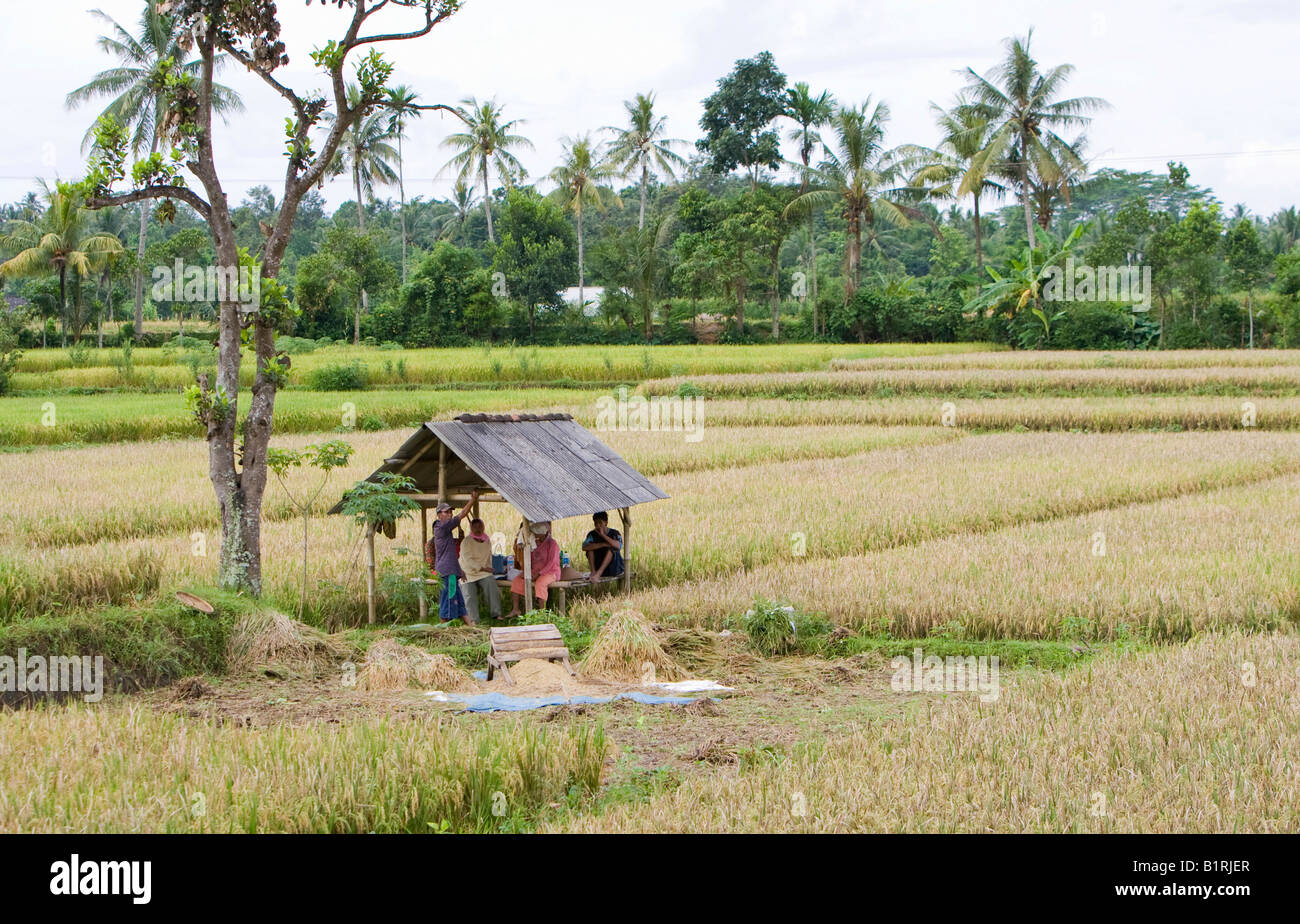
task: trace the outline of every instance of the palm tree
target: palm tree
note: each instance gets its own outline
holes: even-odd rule
[[[824,188],[810,189],[795,198],[784,210],[787,216],[810,205],[829,205],[838,202],[848,230],[845,293],[846,301],[852,298],[857,288],[862,252],[862,228],[867,226],[869,243],[875,241],[877,219],[892,226],[907,227],[920,211],[904,202],[910,188],[900,180],[903,164],[900,151],[883,149],[885,127],[890,115],[888,106],[882,100],[873,107],[869,98],[859,106],[837,107],[830,123],[836,136],[834,149],[826,148],[824,161],[810,173]]]
[[[640,196],[639,231],[645,228],[645,222],[648,184],[651,171],[660,172],[675,180],[674,168],[686,165],[685,159],[671,149],[675,146],[686,145],[686,141],[664,137],[666,117],[654,115],[654,92],[646,94],[638,93],[634,99],[624,103],[628,118],[628,126],[623,128],[608,126],[603,130],[615,133],[609,151],[609,157],[622,171],[621,175],[629,177],[639,172]]]
[[[983,276],[982,229],[980,208],[982,195],[1000,196],[1006,189],[984,171],[981,154],[988,146],[992,132],[992,125],[979,108],[973,107],[964,95],[959,94],[952,108],[947,110],[931,102],[931,108],[941,133],[941,139],[937,149],[915,148],[915,153],[921,164],[912,177],[912,186],[925,189],[926,195],[932,198],[959,200],[968,195],[972,196],[976,258],[979,275]]]
[[[1063,162],[1059,171],[1044,179],[1035,173],[1030,176],[1031,192],[1037,224],[1045,230],[1049,229],[1057,202],[1062,202],[1069,207],[1072,189],[1085,179],[1089,169],[1083,154],[1087,141],[1083,135],[1068,144],[1070,157]]]
[[[114,256],[123,252],[120,240],[114,235],[88,229],[89,219],[80,199],[70,184],[58,183],[53,189],[42,183],[43,196],[47,204],[45,211],[34,221],[18,220],[10,222],[4,234],[0,235],[0,248],[14,255],[0,266],[0,277],[24,277],[52,274],[58,278],[63,346],[67,343],[69,273],[79,280],[104,267]],[[75,333],[79,340],[80,328]]]
[[[599,185],[604,181],[619,175],[620,171],[616,163],[608,159],[600,159],[595,156],[590,138],[585,135],[577,138],[565,138],[564,161],[549,174],[549,179],[558,185],[553,195],[566,208],[573,211],[576,217],[578,250],[579,290],[579,309],[584,307],[584,246],[583,213],[586,204],[603,213],[610,204],[620,207],[622,202],[610,188]]]
[[[70,109],[99,98],[111,98],[103,112],[131,131],[131,153],[138,158],[146,149],[152,154],[157,152],[163,140],[166,76],[173,67],[198,78],[201,61],[189,59],[188,35],[177,18],[157,11],[158,3],[144,2],[138,35],[133,35],[100,9],[90,13],[108,25],[110,34],[100,36],[97,43],[101,50],[117,59],[119,65],[94,75],[90,82],[68,94],[65,105]],[[141,201],[137,255],[134,334],[138,340],[143,331],[144,262],[149,204]],[[213,83],[213,111],[225,115],[244,109],[239,95],[230,88]],[[89,147],[93,140],[93,126],[83,140],[83,148]],[[214,59],[218,69],[228,61],[224,54]]]
[[[1084,169],[1080,156],[1056,131],[1065,128],[1083,128],[1091,121],[1087,113],[1109,106],[1104,100],[1094,97],[1057,98],[1073,72],[1073,66],[1064,63],[1043,73],[1029,51],[1032,31],[1024,38],[1007,39],[1007,58],[984,77],[967,68],[972,107],[993,125],[988,143],[975,159],[977,170],[985,176],[1013,174],[1019,188],[1030,247],[1034,241],[1034,212],[1032,204],[1034,176],[1043,185],[1060,184],[1066,174]]]
[[[331,170],[337,175],[346,169],[351,171],[357,202],[359,229],[365,231],[365,201],[375,199],[374,192],[376,184],[390,185],[398,181],[398,175],[391,163],[398,158],[398,151],[388,142],[394,138],[391,120],[381,112],[376,110],[364,114],[351,124],[337,150]],[[347,89],[350,108],[360,104],[360,88],[351,84]],[[331,111],[322,114],[322,122],[331,123],[335,116]]]
[[[391,121],[378,109],[361,115],[345,132],[336,152],[331,168],[335,176],[350,168],[357,200],[357,212],[360,232],[365,233],[365,202],[374,200],[374,189],[377,184],[392,184],[399,179],[390,162],[398,157],[398,151],[388,142],[393,136]],[[368,291],[361,288],[361,307],[354,330],[354,342],[359,344],[360,314],[368,312]],[[356,108],[361,102],[360,88],[351,84],[347,89],[349,108]],[[327,112],[322,115],[322,122],[332,122],[335,117],[333,113]]]
[[[786,116],[797,123],[798,127],[789,131],[788,140],[798,143],[803,169],[801,173],[800,194],[808,192],[811,173],[810,165],[812,153],[823,142],[816,129],[828,123],[833,115],[835,107],[834,97],[826,90],[814,96],[807,82],[798,82],[787,90]],[[816,254],[813,204],[808,203],[809,259],[813,313],[813,333],[818,334],[818,287],[816,269]]]
[[[1282,253],[1289,252],[1300,238],[1300,212],[1293,206],[1286,209],[1277,211],[1269,220],[1271,248],[1275,253]]]
[[[440,238],[465,242],[464,232],[473,209],[477,206],[474,187],[459,178],[454,184],[451,197],[447,202],[448,212],[442,222],[439,232]]]
[[[495,243],[490,201],[490,170],[494,170],[508,188],[516,179],[526,176],[526,171],[510,148],[533,148],[532,143],[526,137],[513,133],[523,120],[502,121],[503,107],[493,99],[480,104],[473,96],[462,100],[456,111],[466,126],[466,131],[449,135],[442,143],[444,147],[459,149],[443,168],[456,167],[460,181],[466,180],[478,173],[482,181],[484,194],[483,200],[489,241]]]
[[[402,280],[403,286],[407,281],[407,255],[408,239],[406,217],[406,204],[404,188],[404,174],[402,144],[407,119],[420,117],[421,111],[417,105],[418,94],[404,84],[386,89],[385,106],[390,116],[390,133],[396,139],[399,194],[401,203],[400,220],[402,242]]]

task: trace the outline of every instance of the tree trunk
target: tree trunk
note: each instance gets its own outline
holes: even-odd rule
[[[1032,249],[1035,244],[1035,237],[1033,215],[1031,204],[1031,195],[1028,172],[1028,163],[1022,160],[1019,171],[1021,180],[1022,204],[1027,232],[1028,246]]]
[[[407,240],[406,205],[404,190],[404,172],[402,150],[402,127],[399,121],[397,142],[398,147],[399,185],[400,207],[400,225],[402,241],[402,285],[407,284]]]
[[[103,350],[103,338],[104,312],[100,312],[98,319],[97,342],[97,349]],[[111,279],[110,277],[106,295],[106,305],[111,322],[111,300],[112,296],[111,289]]]
[[[746,285],[743,277],[738,280],[736,285],[737,301],[737,328],[739,336],[743,338],[744,334],[744,305],[746,290]]]
[[[848,270],[845,283],[846,303],[852,300],[858,288],[858,278],[861,255],[861,221],[860,216],[850,216],[848,224],[847,246],[848,250]]]
[[[773,250],[772,267],[773,273],[771,295],[772,327],[772,341],[780,341],[780,322],[779,318],[780,296],[779,246]]]
[[[813,323],[813,333],[816,337],[819,333],[818,316],[818,288],[815,241],[815,222],[813,206],[809,202],[809,245],[811,288],[813,307],[812,319]]]
[[[137,342],[141,340],[143,332],[144,263],[146,246],[148,211],[147,202],[141,201],[141,207],[137,253],[137,258],[134,327],[134,337]],[[158,143],[157,132],[161,117],[160,106],[155,105],[155,128],[151,142],[151,155],[157,152]]]
[[[144,261],[145,253],[145,240],[147,232],[148,206],[146,202],[141,202],[140,210],[139,233],[135,287],[134,339],[138,342],[142,338],[143,328]]]
[[[67,326],[66,280],[66,269],[60,266],[59,273],[60,299],[60,317],[61,339],[61,346],[66,348],[67,344],[66,330]]]
[[[579,197],[576,201],[577,206],[576,210],[578,257],[579,278],[578,283],[578,302],[580,313],[583,309],[584,303],[584,252],[583,219],[581,200],[579,192]]]
[[[648,167],[644,162],[642,168],[640,196],[640,213],[639,217],[638,230],[644,230],[644,225],[646,209],[648,178]]]
[[[365,223],[360,177],[359,165],[354,150],[353,166],[355,189],[357,196],[357,206],[360,232],[365,233]],[[360,303],[358,304],[354,328],[354,346],[358,346],[360,342],[360,322],[363,311],[368,312],[368,294],[364,286],[360,293]]]
[[[488,176],[488,170],[486,156],[481,161],[481,171],[484,190],[484,205],[487,227],[487,231],[489,242],[495,244],[493,222],[490,204],[490,192]]]
[[[982,231],[980,213],[980,195],[978,189],[974,195],[975,244],[977,263],[977,272],[981,279],[984,275],[982,248]]]

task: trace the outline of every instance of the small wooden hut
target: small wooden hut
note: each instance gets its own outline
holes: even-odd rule
[[[630,592],[632,569],[630,549],[631,507],[669,496],[628,464],[617,453],[566,414],[462,415],[448,421],[431,421],[422,426],[367,479],[373,481],[384,472],[408,476],[416,486],[410,496],[420,505],[421,551],[429,539],[428,509],[444,501],[462,507],[474,490],[480,491],[479,503],[509,503],[520,515],[525,530],[530,524],[618,510],[623,537],[624,591]],[[367,579],[369,620],[375,621],[375,579],[374,532],[367,535],[368,565]],[[525,582],[525,607],[531,611],[534,601],[530,557],[526,554],[522,563]],[[421,618],[428,609],[421,581]],[[559,581],[551,586],[562,592],[573,584]],[[341,512],[341,500],[329,513]]]

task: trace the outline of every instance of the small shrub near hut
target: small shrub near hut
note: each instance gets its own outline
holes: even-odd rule
[[[832,628],[824,618],[798,612],[794,607],[759,597],[741,620],[751,648],[760,654],[768,657],[800,653],[810,654],[818,651]]]

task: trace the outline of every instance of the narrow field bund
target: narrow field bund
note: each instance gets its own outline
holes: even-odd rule
[[[764,397],[813,399],[921,395],[968,398],[999,394],[1048,397],[1137,395],[1200,396],[1294,396],[1300,392],[1300,365],[1273,365],[1269,366],[1222,366],[1179,368],[1071,368],[1031,370],[1011,368],[915,369],[777,373],[758,375],[710,375],[645,381],[640,388],[645,395],[676,395],[686,389],[709,398]]]

